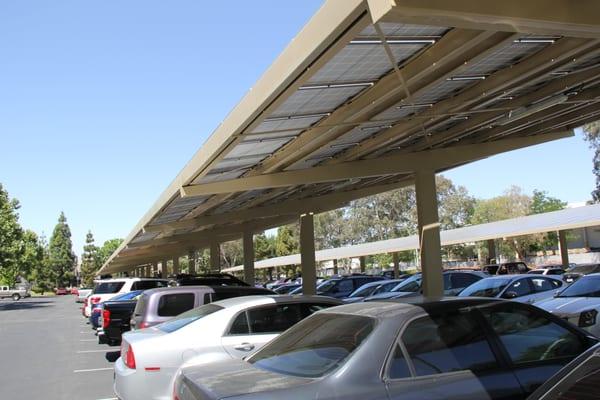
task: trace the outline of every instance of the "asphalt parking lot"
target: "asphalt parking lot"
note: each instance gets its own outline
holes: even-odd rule
[[[112,389],[113,367],[109,359],[113,360],[118,357],[118,348],[98,344],[96,337],[79,310],[80,304],[76,304],[73,296],[22,299],[16,303],[11,300],[0,300],[0,354],[2,366],[0,376],[0,399],[88,400],[115,399]]]

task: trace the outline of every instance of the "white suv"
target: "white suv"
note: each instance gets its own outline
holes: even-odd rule
[[[87,318],[91,315],[92,305],[95,304],[101,303],[119,294],[137,290],[144,290],[168,286],[168,279],[144,278],[118,278],[114,279],[96,280],[94,288],[87,298],[84,304],[84,310],[83,315]]]

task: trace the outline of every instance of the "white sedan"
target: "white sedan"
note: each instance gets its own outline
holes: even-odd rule
[[[535,305],[572,323],[588,331],[595,336],[600,336],[600,321],[597,316],[600,311],[600,273],[595,273],[582,277],[563,290],[554,297],[537,303]]]
[[[193,309],[155,327],[124,333],[121,348],[121,356],[115,363],[114,391],[120,400],[147,400],[151,399],[170,400],[175,374],[182,364],[202,357],[202,363],[236,359],[241,359],[262,346],[296,323],[318,310],[342,304],[339,300],[321,296],[248,296],[222,300]]]

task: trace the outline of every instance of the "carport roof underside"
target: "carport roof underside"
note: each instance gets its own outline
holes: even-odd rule
[[[503,152],[570,136],[573,128],[600,118],[600,8],[595,0],[508,0],[501,2],[425,0],[328,0],[191,159],[102,268],[101,273],[125,271],[142,264],[184,254],[191,250],[242,237],[242,232],[255,232],[295,221],[300,214],[336,209],[357,198],[412,184],[415,170],[442,171]]]

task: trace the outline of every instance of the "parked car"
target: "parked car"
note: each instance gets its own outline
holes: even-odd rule
[[[22,298],[29,297],[29,291],[25,289],[12,289],[8,286],[0,286],[0,299],[5,298],[12,298],[12,300],[17,301],[21,299]]]
[[[354,291],[363,285],[371,282],[387,280],[387,278],[380,276],[365,275],[361,274],[357,274],[355,275],[343,276],[326,280],[317,285],[316,290],[317,295],[327,296],[341,299],[349,296]],[[301,287],[290,292],[290,294],[302,294],[302,289]]]
[[[177,275],[173,281],[175,286],[197,286],[201,285],[214,286],[250,286],[249,284],[230,274],[224,273],[210,273],[206,274],[201,274],[193,275],[183,274]]]
[[[240,359],[258,349],[294,324],[316,311],[341,304],[339,300],[317,296],[251,296],[226,299],[190,310],[169,321],[151,328],[124,334],[120,357],[115,364],[115,380],[114,387],[117,397],[123,400],[136,400],[167,399],[172,393],[174,374],[185,361],[205,365],[219,360]]]
[[[166,321],[186,311],[204,304],[229,298],[254,295],[271,295],[276,294],[272,291],[264,288],[259,288],[248,286],[186,286],[182,287],[162,288],[145,291],[139,299],[134,309],[131,319],[131,329],[141,329],[153,326]]]
[[[65,295],[69,294],[69,293],[66,288],[62,287],[58,287],[60,288],[55,288],[55,295]]]
[[[600,273],[587,275],[582,277],[560,292],[554,297],[535,304],[537,306],[558,316],[588,331],[596,336],[600,336],[600,322],[597,315],[600,311]]]
[[[464,289],[458,296],[463,297],[489,297],[500,298],[529,303],[534,303],[554,296],[556,292],[562,288],[564,283],[560,278],[548,276],[534,276],[527,274],[521,275],[508,275],[488,277],[479,281]]]
[[[600,345],[595,345],[575,359],[557,373],[537,389],[527,400],[599,400],[598,385],[600,381]]]
[[[70,294],[73,295],[78,296],[78,288],[76,287],[72,287],[70,290]]]
[[[93,289],[91,288],[79,288],[78,291],[78,293],[75,300],[77,304],[78,303],[84,303],[84,301],[91,293]]]
[[[600,273],[600,264],[581,264],[574,267],[568,269],[563,276],[563,280],[568,283],[572,283],[583,276],[594,273]]]
[[[390,291],[404,281],[410,276],[405,275],[400,279],[393,279],[380,281],[376,281],[364,284],[353,292],[347,297],[341,300],[347,304],[361,301],[370,296],[376,295],[382,293],[386,293]]]
[[[118,278],[116,279],[105,279],[96,281],[96,284],[92,292],[84,303],[83,315],[88,319],[91,314],[91,305],[103,302],[118,294],[125,293],[136,290],[143,290],[168,286],[168,280],[164,279],[150,278]]]
[[[350,304],[321,311],[297,324],[244,360],[229,360],[211,364],[210,368],[192,366],[183,368],[176,378],[173,397],[178,400],[221,399],[234,400],[315,399],[326,393],[328,399],[426,399],[430,400],[497,399],[517,399],[525,397],[561,368],[599,340],[559,318],[530,305],[493,299],[453,298],[434,300],[418,298],[411,304],[397,300]]]
[[[517,262],[512,262],[497,264],[492,264],[486,265],[482,267],[482,271],[487,273],[491,275],[496,275],[519,274],[524,274],[529,272],[529,268],[525,262],[519,261]]]
[[[275,293],[280,294],[287,294],[292,291],[296,289],[301,288],[302,284],[300,283],[287,283],[282,285],[278,285],[276,288],[272,289]]]
[[[465,288],[478,281],[489,276],[481,271],[461,270],[455,270],[453,271],[446,271],[443,273],[444,295],[449,296],[455,296]],[[387,299],[409,297],[418,296],[422,294],[421,286],[422,282],[422,274],[418,273],[407,279],[403,282],[399,284],[388,292],[376,294],[365,298],[364,301],[373,301]]]
[[[529,271],[528,270],[528,274],[549,275],[562,275],[566,272],[565,271],[560,265],[556,265],[552,266],[544,266],[536,267],[536,268]]]
[[[102,323],[101,319],[103,310],[106,303],[110,302],[115,303],[113,302],[125,303],[129,301],[134,301],[135,305],[135,298],[143,293],[142,289],[125,293],[123,293],[113,297],[108,300],[104,302],[92,305],[92,313],[90,317],[90,324],[94,330],[102,327]]]

